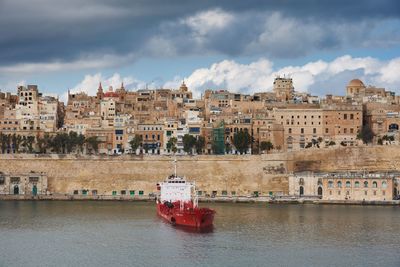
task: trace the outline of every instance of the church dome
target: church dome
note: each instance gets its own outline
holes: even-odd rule
[[[360,80],[358,79],[355,79],[351,80],[347,86],[350,87],[365,87],[364,83]]]

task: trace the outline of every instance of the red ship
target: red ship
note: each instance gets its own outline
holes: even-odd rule
[[[202,208],[198,207],[198,201],[195,187],[195,183],[189,182],[183,177],[176,176],[176,162],[175,165],[175,173],[167,178],[166,181],[157,184],[157,188],[160,192],[160,193],[157,199],[157,214],[167,221],[174,225],[186,226],[201,229],[212,227],[215,211],[209,208]]]

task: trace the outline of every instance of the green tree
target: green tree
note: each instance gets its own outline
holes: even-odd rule
[[[183,150],[187,153],[192,154],[193,147],[195,146],[196,142],[196,138],[194,136],[187,134],[186,133],[183,137]]]
[[[39,150],[40,153],[47,153],[47,149],[49,149],[51,145],[52,140],[51,136],[47,133],[45,133],[43,137],[37,137],[37,143]]]
[[[34,149],[33,148],[34,143],[35,141],[35,137],[33,136],[24,136],[22,139],[21,145],[25,148],[25,151],[29,152],[27,153],[32,153]]]
[[[232,150],[232,148],[230,143],[228,142],[226,142],[225,145],[225,151],[228,155]]]
[[[6,135],[2,133],[0,133],[1,149],[2,153],[4,154],[6,152],[7,148],[7,142],[8,138],[7,135]]]
[[[135,135],[129,142],[131,149],[134,155],[135,153],[136,155],[136,151],[140,146],[142,141],[142,137],[139,135]]]
[[[66,152],[69,141],[69,135],[66,133],[59,133],[52,139],[51,144],[51,146],[54,152],[55,151],[57,153],[64,153]]]
[[[247,151],[251,143],[251,138],[250,134],[246,131],[242,131],[242,130],[234,134],[233,141],[233,143],[236,149],[240,154],[247,153]]]
[[[365,124],[367,125],[363,125],[357,136],[357,139],[361,139],[363,142],[363,143],[367,144],[372,142],[374,135],[374,134],[370,126],[371,125]]]
[[[273,149],[273,144],[269,141],[264,141],[260,143],[260,149],[263,151],[271,151],[269,150]]]
[[[196,141],[195,148],[196,146],[196,153],[198,154],[202,154],[203,152],[203,150],[205,146],[205,138],[202,136],[198,136],[197,140]]]
[[[16,135],[15,132],[12,136],[12,142],[14,150],[14,153],[18,153],[20,146],[22,142],[22,136],[18,135]]]
[[[171,137],[168,141],[167,144],[167,148],[168,150],[174,152],[172,153],[176,153],[177,151],[177,146],[176,148],[177,140],[175,137]]]
[[[100,140],[98,140],[97,136],[92,136],[90,137],[89,137],[85,139],[85,143],[86,143],[90,151],[92,150],[96,153],[97,153],[99,148],[99,144],[102,143]]]

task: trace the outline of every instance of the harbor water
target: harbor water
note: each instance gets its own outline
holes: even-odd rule
[[[92,201],[0,201],[0,266],[396,266],[400,266],[400,207],[392,206],[310,205],[209,203],[201,205],[211,207],[217,211],[213,229],[202,233],[175,227],[165,222],[156,215],[155,203],[144,202]]]

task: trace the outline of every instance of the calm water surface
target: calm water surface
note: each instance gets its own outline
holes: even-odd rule
[[[174,227],[164,222],[156,216],[154,203],[110,202],[61,202],[56,201],[42,202],[30,202],[6,201],[0,203],[0,266],[206,266],[400,266],[400,207],[304,205],[230,204],[207,204],[217,211],[213,232],[197,233]]]

